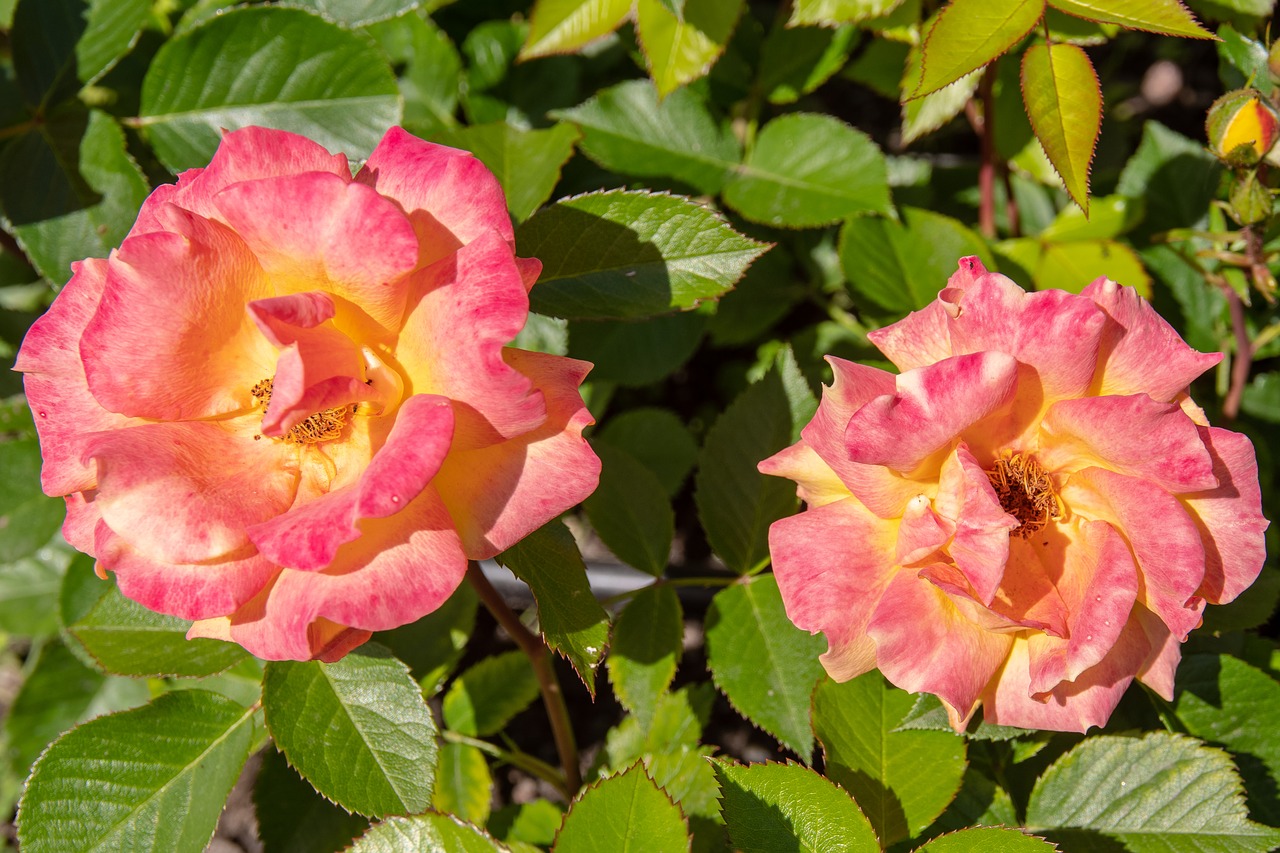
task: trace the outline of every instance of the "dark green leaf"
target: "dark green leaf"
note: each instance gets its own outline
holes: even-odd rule
[[[367,32],[376,39],[389,57],[399,77],[399,87],[404,100],[403,126],[412,133],[425,137],[457,126],[456,114],[462,83],[462,62],[457,49],[446,33],[429,20],[417,15],[407,15],[369,27]]]
[[[226,799],[258,735],[259,712],[212,693],[192,690],[164,694],[147,706],[91,721],[61,737],[41,758],[33,772],[19,808],[19,838],[24,851],[62,853],[83,851],[202,850],[212,835]]]
[[[689,431],[676,415],[669,410],[650,407],[639,407],[610,418],[595,436],[596,441],[608,443],[625,451],[655,474],[669,495],[675,497],[697,458],[698,446]]]
[[[376,825],[347,849],[346,853],[501,853],[502,848],[484,832],[449,815],[429,813],[406,818],[392,818]]]
[[[441,745],[439,762],[432,804],[435,810],[451,814],[476,825],[483,825],[488,821],[492,797],[493,780],[484,754],[475,747],[460,743],[446,742]]]
[[[499,560],[530,587],[538,604],[539,627],[550,648],[569,660],[591,694],[595,694],[595,671],[605,652],[609,629],[608,615],[592,594],[586,575],[586,567],[573,537],[559,520],[545,525],[499,556]]]
[[[1115,191],[1129,198],[1143,198],[1146,217],[1133,234],[1135,244],[1141,245],[1149,235],[1177,227],[1194,227],[1205,220],[1210,201],[1216,193],[1221,168],[1202,143],[1183,136],[1154,121],[1144,123],[1142,140],[1136,152],[1125,165]]]
[[[594,363],[591,378],[593,382],[611,382],[630,387],[651,385],[680,368],[692,357],[704,335],[708,322],[707,316],[700,312],[686,312],[639,321],[575,321],[570,326],[569,355]]]
[[[825,678],[818,686],[813,702],[813,725],[823,748],[827,775],[851,793],[885,845],[917,835],[944,811],[959,790],[966,766],[965,740],[951,732],[921,731],[895,731],[913,706],[913,696],[889,685],[876,670],[840,684]]]
[[[1219,42],[1216,47],[1220,61],[1220,74],[1224,79],[1227,90],[1252,86],[1269,97],[1275,89],[1268,67],[1268,50],[1265,45],[1240,33],[1228,23],[1218,28]]]
[[[722,790],[722,811],[734,848],[745,853],[773,853],[784,850],[803,851],[807,853],[875,853],[881,849],[871,825],[845,792],[810,769],[792,764],[759,764],[744,766],[717,760],[713,766]]]
[[[687,824],[678,807],[648,777],[640,765],[635,765],[623,773],[604,780],[586,789],[572,804],[555,844],[555,853],[649,853],[654,850],[673,853],[690,850]]]
[[[25,100],[30,106],[49,105],[75,94],[79,87],[94,82],[113,66],[132,46],[150,10],[146,0],[27,0],[15,9],[12,38],[14,65]]]
[[[380,647],[366,644],[336,663],[282,661],[269,663],[264,678],[263,706],[269,731],[291,764],[324,795],[348,810],[371,816],[420,813],[429,807],[436,765],[436,730],[432,716],[406,666]]]
[[[741,167],[724,189],[724,201],[748,219],[768,225],[796,228],[824,226],[854,215],[869,213],[891,214],[886,165],[882,152],[868,136],[829,116],[795,112],[775,119],[764,126]]]
[[[496,175],[504,190],[509,211],[517,222],[525,220],[547,200],[559,179],[562,167],[572,154],[578,133],[571,125],[559,124],[545,130],[522,130],[502,122],[458,129],[437,135],[438,142],[471,151]],[[529,251],[521,244],[521,252]]]
[[[520,650],[487,657],[461,673],[446,692],[443,703],[444,724],[448,729],[470,736],[489,736],[501,731],[514,716],[529,706],[539,696],[539,686],[528,658]]]
[[[65,506],[61,500],[47,497],[41,491],[39,474],[42,460],[38,443],[34,438],[0,443],[0,481],[4,486],[0,491],[0,563],[10,563],[33,553],[48,542],[60,527],[65,513]]]
[[[1265,564],[1259,576],[1238,598],[1223,606],[1214,606],[1206,609],[1204,614],[1203,631],[1211,633],[1225,633],[1259,627],[1267,622],[1276,609],[1277,601],[1280,597],[1280,570]]]
[[[0,566],[0,631],[23,636],[36,636],[54,633],[58,628],[58,600],[64,574],[72,557],[68,549],[51,545],[39,549],[30,556]]]
[[[788,28],[775,26],[770,31],[763,48],[758,84],[772,103],[790,103],[817,88],[839,70],[847,60],[858,31],[850,25],[833,29],[818,27]]]
[[[647,727],[652,719],[660,696],[669,688],[682,653],[683,623],[679,598],[671,587],[659,584],[642,590],[627,604],[615,623],[608,662],[609,678],[615,694],[622,705],[638,718],[642,727]]]
[[[823,671],[818,659],[825,641],[797,628],[788,620],[775,577],[766,574],[725,588],[714,597],[705,623],[708,666],[716,684],[740,714],[775,737],[809,764],[812,757],[813,737],[809,716],[810,697]]]
[[[793,258],[782,246],[776,246],[754,263],[733,291],[720,298],[710,329],[712,341],[718,346],[731,346],[754,343],[760,338],[765,338],[768,330],[791,311],[807,294],[804,282],[797,276]]]
[[[946,708],[934,694],[914,694],[914,703],[894,731],[922,730],[952,733],[953,729]],[[971,741],[1005,741],[1029,734],[1028,730],[1015,727],[991,724],[981,720],[981,712],[970,722],[964,736]]]
[[[289,0],[289,5],[313,10],[326,19],[350,28],[358,27],[397,17],[424,5],[428,0]]]
[[[1274,423],[1280,423],[1280,373],[1275,372],[1259,373],[1246,385],[1242,398],[1242,410],[1258,419]]]
[[[344,849],[369,826],[368,818],[352,814],[327,800],[289,766],[282,753],[272,749],[263,754],[262,765],[253,790],[253,795],[259,835],[266,850],[276,853],[335,853]]]
[[[400,123],[401,103],[394,76],[381,51],[366,39],[300,10],[254,7],[229,10],[192,31],[167,41],[150,64],[142,89],[141,127],[163,163],[175,171],[207,163],[218,145],[222,130],[257,125],[302,133],[330,150],[366,157],[388,127]]]
[[[606,546],[623,562],[660,578],[665,572],[674,535],[674,513],[663,485],[656,475],[625,451],[603,442],[594,447],[603,465],[598,489],[583,502],[591,524]]]
[[[598,192],[563,200],[537,213],[519,228],[516,239],[522,253],[541,259],[544,267],[538,284],[531,294],[531,307],[539,313],[573,319],[596,318],[633,319],[693,308],[728,291],[767,246],[735,232],[719,214],[680,196],[615,190]]]
[[[374,639],[389,648],[395,656],[408,665],[413,676],[421,685],[424,695],[431,696],[439,691],[461,657],[474,628],[478,599],[470,584],[461,584],[448,600],[435,611],[417,621],[393,630],[375,634]]]

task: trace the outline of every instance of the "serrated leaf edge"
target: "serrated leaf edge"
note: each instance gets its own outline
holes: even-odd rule
[[[686,849],[686,853],[692,850],[692,838],[687,817],[682,807],[672,798],[670,794],[649,775],[648,769],[644,764],[644,757],[639,757],[618,772],[599,776],[595,781],[585,785],[576,793],[562,817],[561,824],[551,848],[552,853],[557,853],[560,836],[569,817],[588,792],[599,789],[606,782],[628,774],[637,769],[676,810],[685,829],[686,836],[689,840],[689,845]]]
[[[1027,100],[1025,73],[1026,61],[1032,50],[1038,47],[1043,47],[1047,50],[1053,46],[1060,46],[1074,49],[1084,55],[1092,74],[1097,93],[1099,107],[1097,124],[1094,130],[1089,156],[1085,168],[1085,198],[1083,203],[1076,199],[1057,165],[1049,155],[1041,139],[1037,123],[1028,109],[1026,113],[1033,130],[1034,135],[1052,169],[1062,182],[1064,188],[1075,203],[1080,206],[1087,219],[1088,215],[1091,185],[1091,173],[1093,161],[1096,155],[1105,106],[1099,77],[1091,61],[1083,49],[1077,45],[1065,42],[1035,44],[1024,53],[1019,71],[1019,85],[1025,107]]]

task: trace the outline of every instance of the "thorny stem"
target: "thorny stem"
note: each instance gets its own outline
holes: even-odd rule
[[[473,747],[501,761],[518,768],[551,784],[568,800],[572,799],[573,793],[569,790],[561,773],[554,767],[527,753],[505,749],[487,741],[446,730],[442,734],[443,740]]]
[[[998,156],[995,145],[994,96],[995,63],[991,63],[982,74],[978,88],[978,99],[981,103],[981,114],[971,100],[966,109],[966,115],[979,138],[981,149],[981,162],[978,179],[980,199],[979,206],[979,227],[985,237],[992,239],[997,236],[995,213],[995,182]]]
[[[564,696],[553,668],[549,650],[540,637],[528,630],[498,592],[487,579],[476,561],[470,561],[467,571],[467,577],[484,605],[530,660],[538,682],[563,770],[565,787],[570,792],[576,792],[582,784],[578,753]]]

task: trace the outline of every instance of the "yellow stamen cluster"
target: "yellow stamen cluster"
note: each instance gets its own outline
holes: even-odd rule
[[[1002,508],[1020,522],[1020,526],[1013,531],[1015,535],[1026,538],[1047,526],[1050,520],[1060,519],[1065,515],[1061,500],[1057,495],[1051,479],[1032,458],[1006,452],[996,463],[995,468],[985,471],[1000,501]]]
[[[272,438],[291,444],[309,445],[332,440],[340,437],[345,426],[347,417],[354,411],[354,406],[341,406],[324,410],[313,414],[281,436]],[[273,384],[272,378],[265,378],[257,383],[251,390],[251,394],[265,410],[270,401]],[[261,439],[262,435],[257,435],[254,440]]]

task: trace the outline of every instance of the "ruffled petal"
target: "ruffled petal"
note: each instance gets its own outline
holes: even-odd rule
[[[1109,321],[1104,329],[1099,354],[1098,369],[1093,382],[1093,395],[1126,395],[1144,393],[1161,402],[1171,401],[1196,378],[1221,360],[1222,353],[1204,354],[1189,347],[1176,332],[1134,288],[1121,286],[1105,277],[1092,282],[1080,295],[1092,300],[1108,315]]]
[[[503,349],[519,332],[527,319],[528,299],[511,251],[498,234],[489,231],[458,251],[451,259],[426,272],[433,282],[407,316],[395,355],[408,377],[414,393],[440,394],[455,401],[457,422],[454,445],[458,449],[478,448],[531,431],[546,418],[546,404],[527,378],[503,360]]]
[[[1175,674],[1181,659],[1181,643],[1166,626],[1162,619],[1139,604],[1134,611],[1134,615],[1143,629],[1151,648],[1147,658],[1138,671],[1138,679],[1168,701],[1172,702],[1174,698]]]
[[[270,286],[253,256],[231,230],[170,205],[163,210],[169,229],[130,238],[111,256],[102,297],[78,344],[91,394],[106,408],[128,416],[169,421],[213,417],[248,408],[252,385],[269,370],[275,355],[245,315],[245,303],[268,295]]]
[[[1127,544],[1109,523],[1085,521],[1071,533],[1070,541],[1058,550],[1056,588],[1067,609],[1067,637],[1057,637],[1047,634],[1032,635],[1028,640],[1030,667],[1030,688],[1035,695],[1047,693],[1063,682],[1074,682],[1084,671],[1100,663],[1117,641],[1133,610],[1138,590],[1137,570]]]
[[[590,367],[589,363],[561,357],[509,348],[504,353],[505,362],[529,381],[546,400],[547,418],[538,428],[508,441],[475,450],[452,450],[435,483],[454,519],[469,559],[486,559],[503,550],[590,495],[598,485],[600,462],[582,435],[582,429],[594,422],[577,389]]]
[[[897,377],[896,392],[874,398],[857,410],[850,419],[844,435],[851,459],[862,464],[887,466],[903,473],[909,473],[934,453],[955,441],[961,432],[1004,408],[1013,398],[1017,381],[1017,362],[1009,355],[997,351],[953,357],[923,368],[908,371]]]
[[[1013,641],[1010,636],[987,631],[973,624],[938,587],[908,571],[899,571],[888,585],[867,626],[867,632],[876,645],[876,661],[881,671],[895,685],[910,692],[928,692],[937,695],[963,718],[968,717],[990,679],[1000,668]]]
[[[1150,481],[1175,494],[1215,489],[1218,485],[1212,460],[1198,429],[1177,404],[1158,402],[1144,394],[1122,397],[1093,397],[1061,401],[1050,407],[1041,426],[1040,448],[1036,458],[1046,471],[1061,475],[1096,466]]]
[[[875,645],[866,634],[867,623],[895,571],[889,558],[893,544],[893,525],[877,517],[851,497],[779,520],[770,526],[769,538],[773,567],[788,617],[797,626],[812,633],[823,632],[829,647],[820,659],[832,678],[842,682],[868,671],[876,666]]]
[[[248,529],[248,534],[261,553],[280,567],[310,571],[324,568],[332,562],[340,546],[361,536],[363,519],[392,517],[409,505],[431,482],[449,451],[454,415],[447,399],[419,394],[406,401],[397,413],[394,426],[356,484],[345,486]]]
[[[901,321],[868,334],[868,339],[875,345],[902,371],[923,367],[948,358],[958,353],[952,348],[949,330],[949,321],[955,306],[943,299],[972,286],[976,280],[988,272],[982,262],[977,256],[967,256],[959,259],[957,271],[949,279],[947,288],[924,309],[911,313]]]
[[[85,455],[97,464],[99,488],[94,502],[107,525],[140,553],[159,562],[196,563],[229,556],[250,546],[246,528],[278,515],[291,505],[298,482],[296,451],[278,442],[245,440],[212,422],[150,424],[95,434],[88,440]]]
[[[418,265],[418,242],[412,225],[397,205],[366,186],[326,172],[310,172],[231,185],[220,191],[213,200],[222,215],[253,252],[279,294],[323,290],[359,306],[390,336],[399,328],[406,303],[408,284],[406,275]]]
[[[955,532],[946,552],[968,580],[980,603],[990,604],[1004,576],[1009,556],[1009,533],[1020,524],[1003,509],[988,478],[966,446],[959,445],[943,466],[934,507],[938,514],[952,523]]]
[[[939,551],[948,541],[954,528],[934,512],[926,495],[920,495],[908,502],[900,522],[895,549],[895,561],[898,565],[911,566],[937,557]]]
[[[821,506],[850,496],[849,489],[823,459],[802,439],[796,443],[786,448],[759,463],[757,467],[762,474],[787,478],[797,482],[797,497],[810,506]]]
[[[1213,471],[1219,486],[1209,491],[1179,496],[1200,532],[1206,554],[1206,568],[1204,581],[1198,593],[1211,603],[1220,604],[1231,601],[1252,584],[1260,572],[1266,557],[1264,533],[1269,524],[1262,514],[1257,462],[1252,443],[1242,434],[1218,428],[1199,427],[1200,435],[1213,461]]]
[[[1178,500],[1151,482],[1097,468],[1088,468],[1071,476],[1062,490],[1062,497],[1070,512],[1083,518],[1108,522],[1128,540],[1140,571],[1138,600],[1161,617],[1181,642],[1200,622],[1205,601],[1196,594],[1205,576],[1205,552],[1198,529]]]

